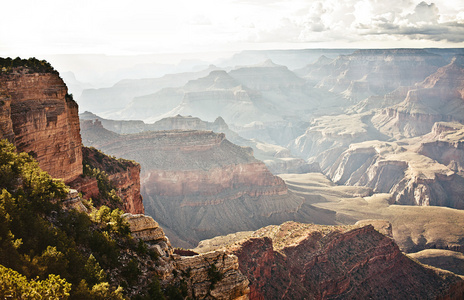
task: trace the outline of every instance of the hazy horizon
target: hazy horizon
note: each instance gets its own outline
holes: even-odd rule
[[[464,3],[460,1],[447,1],[441,0],[432,2],[401,0],[385,3],[371,0],[329,1],[311,1],[295,0],[289,1],[233,0],[221,1],[201,0],[193,2],[177,0],[162,3],[143,1],[128,2],[120,1],[100,1],[96,2],[44,0],[40,2],[26,0],[3,2],[4,12],[16,12],[4,14],[0,20],[0,56],[44,56],[64,54],[102,54],[112,56],[128,56],[150,54],[173,54],[230,53],[246,50],[348,48],[464,48]]]

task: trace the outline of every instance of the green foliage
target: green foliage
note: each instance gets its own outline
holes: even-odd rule
[[[122,200],[117,194],[114,185],[110,181],[108,175],[105,171],[102,171],[98,168],[91,168],[88,164],[84,164],[83,168],[83,172],[84,176],[92,177],[96,179],[99,191],[99,197],[96,199],[99,205],[102,201],[102,199],[107,199],[110,203],[115,204],[122,204]]]
[[[132,258],[128,263],[122,270],[122,274],[127,281],[128,284],[131,285],[135,284],[137,281],[139,275],[140,277],[141,272],[139,268],[138,263],[136,259]]]
[[[47,295],[36,299],[59,299],[68,297],[72,299],[123,299],[123,289],[117,284],[137,283],[140,275],[139,265],[141,257],[148,260],[154,258],[150,256],[151,251],[131,238],[128,222],[122,217],[123,211],[105,206],[95,209],[90,201],[86,204],[92,212],[88,214],[71,209],[63,209],[61,201],[67,194],[68,190],[62,182],[52,178],[40,169],[36,161],[26,153],[16,153],[15,147],[3,139],[0,143],[0,265],[4,266],[3,272],[10,275],[0,276],[0,300],[13,294],[13,299],[24,299],[12,293],[33,293],[28,291],[38,291]],[[131,253],[132,259],[128,261],[125,257],[126,253]],[[108,278],[105,274],[117,274]],[[59,297],[52,294],[51,290],[55,291]],[[33,295],[25,298],[35,299]]]
[[[13,270],[0,265],[0,299],[67,299],[72,285],[58,275],[50,274],[46,280],[29,280],[24,276]]]
[[[41,256],[37,256],[34,260],[34,264],[39,267],[39,276],[43,277],[47,274],[56,274],[60,275],[64,277],[68,277],[67,268],[69,263],[65,256],[62,252],[58,251],[56,247],[48,246],[46,250],[42,254]]]
[[[122,235],[130,235],[130,228],[127,220],[122,217],[124,213],[122,210],[118,209],[111,210],[108,206],[103,205],[97,210],[92,211],[90,215],[93,221],[102,225],[103,230],[116,232]]]
[[[100,300],[108,300],[112,299],[117,300],[121,300],[125,299],[122,292],[122,288],[118,287],[117,289],[113,290],[110,288],[108,283],[106,282],[99,283],[95,285],[90,289],[89,288],[87,282],[83,279],[76,288],[75,292],[72,296],[72,300],[85,300],[89,299]]]
[[[106,281],[106,274],[102,268],[101,269],[100,265],[92,254],[91,254],[88,259],[84,267],[87,282],[92,285],[93,285]]]
[[[0,71],[3,73],[10,73],[16,68],[20,67],[24,67],[28,69],[30,73],[53,73],[57,74],[58,73],[51,65],[51,64],[44,60],[39,60],[33,57],[28,59],[22,59],[18,57],[13,59],[9,57],[7,58],[0,58]]]

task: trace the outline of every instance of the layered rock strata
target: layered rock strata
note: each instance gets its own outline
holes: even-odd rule
[[[176,130],[210,130],[219,133],[224,133],[229,141],[239,145],[253,148],[255,157],[263,161],[273,174],[288,173],[301,173],[320,170],[317,164],[308,164],[303,159],[294,157],[289,150],[284,147],[243,138],[229,128],[222,117],[218,117],[214,122],[208,122],[196,117],[176,115],[176,116],[164,118],[152,124],[146,124],[141,121],[109,120],[100,117],[90,112],[80,113],[81,123],[81,127],[84,131],[93,126],[95,122],[110,131],[121,134],[136,133],[147,131]]]
[[[224,135],[206,131],[172,131],[146,132],[134,135],[122,135],[109,139],[99,138],[112,136],[99,125],[92,130],[82,130],[84,141],[96,141],[93,145],[110,154],[139,161],[142,166],[142,191],[146,212],[157,220],[169,234],[173,243],[184,247],[196,244],[199,240],[236,231],[255,229],[274,223],[278,223],[291,219],[301,206],[303,200],[289,192],[283,180],[271,174],[264,164],[253,157],[251,149],[237,146],[228,141]]]
[[[145,215],[141,215],[125,214],[123,215],[128,222],[133,236],[145,242],[149,248],[154,250],[160,257],[156,266],[154,266],[157,274],[162,280],[161,284],[165,286],[169,285],[173,286],[183,284],[187,287],[187,297],[194,299],[232,299],[241,300],[248,299],[249,287],[249,281],[239,270],[238,258],[234,255],[228,254],[223,251],[215,251],[199,255],[187,256],[182,256],[174,254],[174,250],[159,224],[150,217]]]
[[[393,240],[379,233],[371,226],[358,227],[354,226],[335,227],[287,222],[279,226],[268,226],[250,234],[245,238],[223,245],[227,252],[237,255],[241,271],[245,274],[250,282],[250,299],[377,299],[381,298],[396,299],[418,298],[423,299],[446,298],[457,299],[464,296],[464,286],[461,278],[450,273],[441,272],[425,268],[403,255]],[[199,246],[196,251],[202,250]]]
[[[95,179],[83,177],[83,153],[77,104],[67,92],[67,88],[57,72],[53,70],[51,67],[41,69],[25,67],[16,67],[0,73],[0,138],[5,138],[14,143],[19,152],[27,152],[37,160],[41,168],[53,177],[62,179],[72,187],[92,197],[99,194],[98,184]],[[100,166],[103,171],[108,171],[110,180],[117,190],[118,195],[124,202],[121,208],[129,212],[140,213],[144,212],[140,192],[139,165],[119,162],[119,166],[109,171],[105,165]],[[26,65],[31,61],[21,61]],[[86,152],[86,157],[92,156]]]
[[[0,113],[2,138],[8,138],[13,141],[19,151],[32,154],[39,163],[40,167],[56,178],[61,178],[67,183],[82,174],[82,161],[81,142],[77,104],[67,93],[67,88],[57,72],[34,72],[24,67],[18,67],[9,72],[0,72],[0,89],[3,100]],[[12,138],[11,129],[13,130],[14,138]]]
[[[63,81],[56,72],[42,73],[32,73],[26,68],[19,67],[6,74],[0,74],[0,90],[7,94],[10,101],[8,110],[8,100],[2,106],[2,119],[6,120],[10,109],[11,126],[14,133],[14,142],[18,151],[31,153],[37,160],[41,168],[56,178],[61,178],[67,183],[82,174],[82,162],[81,139],[79,132],[79,120],[76,102],[67,93],[67,88]],[[4,137],[11,139],[11,132],[7,126],[2,124]]]
[[[101,152],[94,148],[83,147],[82,149],[84,158],[83,162],[88,174],[83,174],[86,176],[81,176],[69,183],[69,185],[81,192],[86,199],[91,198],[98,201],[97,205],[107,205],[111,207],[117,207],[128,213],[139,214],[144,214],[144,208],[142,198],[140,191],[140,166],[137,162],[121,159],[117,159]],[[122,201],[122,203],[110,203],[107,194],[113,188],[117,195]],[[104,177],[107,177],[108,183],[100,182],[99,183],[92,170],[98,170],[105,173]]]
[[[419,136],[429,132],[435,122],[463,121],[464,109],[463,99],[464,83],[464,56],[457,56],[447,65],[440,68],[434,73],[429,76],[423,81],[410,88],[404,101],[400,103],[385,109],[378,113],[372,118],[372,122],[381,132],[398,139],[398,138]]]
[[[396,142],[383,142],[373,141],[349,145],[349,149],[343,152],[329,170],[327,174],[335,183],[347,185],[365,186],[372,188],[375,192],[393,194],[393,203],[412,205],[425,205],[446,206],[456,208],[464,208],[464,203],[461,196],[464,191],[464,179],[462,172],[464,153],[462,148],[463,126],[457,123],[437,123],[431,134],[415,139]]]
[[[358,50],[349,55],[342,55],[333,61],[322,64],[314,64],[299,74],[309,79],[317,82],[316,86],[325,89],[344,94],[349,99],[355,103],[372,95],[383,95],[392,91],[401,86],[409,86],[421,81],[434,72],[440,67],[446,64],[445,60],[440,56],[421,49],[365,49]]]

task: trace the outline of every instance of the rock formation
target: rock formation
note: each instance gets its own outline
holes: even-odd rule
[[[175,254],[169,240],[164,234],[163,230],[153,218],[145,215],[141,215],[125,214],[124,217],[129,223],[132,234],[134,237],[143,241],[160,256],[160,259],[154,267],[158,276],[162,279],[161,285],[180,285],[184,284],[187,289],[187,297],[194,299],[232,299],[241,300],[248,299],[249,287],[249,281],[239,270],[238,258],[234,255],[227,254],[223,251],[215,251],[203,254],[190,256],[182,256]]]
[[[341,153],[347,149],[350,144],[370,140],[384,140],[387,138],[374,129],[370,124],[369,119],[373,116],[367,112],[362,114],[325,116],[314,119],[304,134],[295,139],[289,146],[290,150],[305,158],[312,162],[316,162],[320,164],[322,170],[327,171],[333,164]]]
[[[366,49],[362,50],[358,50],[349,55],[342,55],[328,64],[316,64],[311,68],[307,68],[305,73],[299,73],[306,78],[317,81],[317,87],[333,91],[339,93],[343,93],[345,97],[355,103],[372,95],[383,95],[392,91],[401,86],[410,86],[425,79],[426,77],[434,72],[440,67],[446,64],[445,60],[438,55],[419,49],[391,49],[387,50],[377,49]]]
[[[146,124],[142,121],[112,120],[104,119],[90,112],[80,113],[81,127],[85,130],[93,126],[95,121],[99,121],[104,128],[119,134],[136,133],[147,131],[176,130],[210,130],[219,133],[224,133],[228,140],[238,145],[253,148],[254,156],[258,159],[264,162],[269,169],[273,174],[288,173],[302,173],[312,171],[318,171],[319,167],[317,163],[309,164],[302,159],[298,158],[291,154],[289,150],[284,147],[254,140],[249,140],[241,137],[235,132],[231,130],[222,117],[219,117],[213,122],[204,121],[197,117],[176,115],[176,116],[164,118],[152,124]]]
[[[300,208],[302,199],[289,193],[283,180],[271,174],[264,164],[253,157],[251,149],[234,145],[226,139],[224,135],[206,131],[171,131],[145,132],[134,135],[118,135],[108,132],[97,123],[92,130],[82,130],[84,142],[94,146],[110,154],[135,160],[142,164],[142,191],[146,212],[157,220],[168,233],[174,244],[185,246],[193,245],[202,239],[241,230],[253,229],[291,219]]]
[[[373,298],[404,299],[413,297],[428,299],[443,297],[458,298],[464,296],[464,287],[462,279],[452,274],[428,269],[412,261],[401,252],[393,240],[379,233],[371,226],[325,226],[287,222],[279,226],[269,226],[248,234],[248,236],[222,245],[227,252],[237,255],[241,272],[247,276],[250,283],[250,299],[365,299]],[[194,251],[201,251],[203,242]]]
[[[374,192],[393,194],[393,203],[412,205],[430,205],[445,206],[457,208],[464,208],[464,204],[460,196],[464,191],[463,185],[464,179],[458,172],[462,163],[459,150],[455,146],[461,143],[453,144],[438,141],[430,142],[417,146],[418,139],[407,142],[383,142],[371,141],[350,145],[349,149],[343,152],[328,172],[328,176],[335,182],[340,184],[366,186],[372,188]],[[435,157],[440,161],[435,160],[433,154],[440,152],[444,155],[452,153],[456,155],[453,163],[450,158]]]
[[[92,161],[94,166],[108,173],[110,182],[116,189],[117,194],[123,201],[120,206],[127,212],[140,213],[144,212],[140,190],[139,165],[129,162],[122,162],[99,153],[100,157],[105,157],[105,164],[96,162],[95,157],[96,152],[89,149],[82,148],[77,104],[67,92],[67,88],[57,72],[45,62],[31,60],[20,60],[19,66],[3,70],[0,74],[0,138],[6,138],[15,144],[18,151],[30,153],[38,162],[41,168],[54,177],[62,179],[73,188],[84,193],[88,197],[96,197],[99,193],[97,179],[83,176],[83,159]]]
[[[434,73],[429,76],[423,81],[410,88],[404,101],[391,107],[383,109],[372,118],[372,122],[377,129],[382,132],[397,139],[405,137],[410,137],[419,136],[430,132],[434,123],[441,121],[463,121],[464,109],[463,99],[464,83],[464,60],[463,56],[457,56],[447,65],[440,68]]]
[[[140,165],[135,162],[108,156],[94,148],[82,147],[83,152],[84,176],[81,176],[69,183],[69,185],[81,192],[86,199],[90,198],[94,199],[94,204],[99,206],[104,204],[111,207],[117,207],[128,213],[139,214],[144,214],[144,208],[140,191]],[[112,203],[107,194],[111,189],[115,189],[116,195],[123,201],[120,203]],[[97,179],[93,173],[94,168],[105,173],[103,177]],[[107,183],[101,181],[107,176]]]
[[[38,161],[41,168],[56,178],[61,178],[67,183],[82,174],[82,159],[81,142],[77,104],[67,92],[67,88],[57,72],[52,70],[36,72],[26,67],[18,67],[8,71],[1,71],[0,76],[0,96],[1,100],[0,125],[1,137],[13,141],[19,151],[29,153]]]

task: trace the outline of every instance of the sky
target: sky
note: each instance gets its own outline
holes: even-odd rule
[[[45,54],[79,54],[98,53],[110,55],[128,55],[158,53],[181,53],[238,51],[248,49],[352,48],[449,47],[464,47],[464,0],[439,0],[432,2],[401,0],[325,0],[321,1],[303,0],[165,0],[32,0],[3,0],[0,21],[0,56],[31,56]]]

